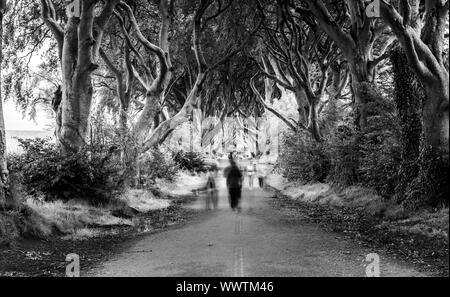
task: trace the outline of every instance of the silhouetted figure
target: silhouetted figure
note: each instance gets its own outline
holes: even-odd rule
[[[233,211],[236,210],[240,211],[240,202],[241,198],[242,184],[243,176],[241,171],[238,167],[234,159],[230,159],[230,165],[224,171],[224,175],[226,178],[226,182],[229,194],[229,199],[230,205]]]
[[[265,178],[265,174],[263,169],[261,165],[259,163],[257,167],[255,162],[256,175],[257,174],[259,186],[260,188],[264,188],[265,186],[265,181],[264,183]]]
[[[248,174],[249,186],[251,188],[253,188],[254,182],[253,184],[254,178],[257,172],[256,161],[253,159],[252,158],[249,162],[249,163],[246,168],[247,174]]]
[[[208,177],[205,189],[206,191],[206,209],[211,209],[211,203],[213,207],[215,209],[219,208],[218,207],[218,192],[216,184],[216,179],[217,171],[218,170],[214,169],[209,171],[208,176]]]

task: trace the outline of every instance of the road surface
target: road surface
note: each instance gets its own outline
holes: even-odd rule
[[[220,183],[219,209],[214,211],[205,211],[185,225],[158,233],[149,235],[127,244],[122,252],[106,262],[88,272],[87,276],[167,276],[196,277],[229,276],[233,277],[302,276],[366,276],[366,255],[377,252],[360,246],[338,234],[325,231],[313,224],[294,222],[290,221],[279,211],[270,206],[268,202],[273,196],[270,192],[259,189],[245,189],[243,193],[243,211],[238,215],[229,209],[223,178]],[[380,276],[424,276],[411,265],[392,258],[387,255],[380,254]],[[204,207],[204,202],[200,199],[188,207],[200,209]]]

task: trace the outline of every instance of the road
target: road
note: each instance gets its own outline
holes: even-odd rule
[[[336,233],[330,233],[313,224],[293,222],[285,217],[282,212],[271,207],[268,202],[273,196],[270,192],[259,189],[245,189],[243,193],[243,211],[238,215],[229,209],[223,178],[220,183],[219,210],[202,212],[187,224],[158,233],[149,235],[127,244],[122,252],[89,272],[87,276],[175,276],[188,277],[231,276],[240,277],[244,276],[261,277],[274,276],[366,276],[366,255],[378,252],[364,248]],[[423,276],[413,266],[380,253],[380,276]],[[204,208],[204,201],[199,200],[188,207],[199,209]]]

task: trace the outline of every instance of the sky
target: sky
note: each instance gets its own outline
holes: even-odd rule
[[[3,103],[4,111],[5,126],[6,130],[25,130],[40,131],[45,130],[47,125],[51,121],[42,113],[38,113],[37,117],[36,122],[32,121],[27,118],[23,118],[22,112],[16,110],[14,103],[9,101]]]

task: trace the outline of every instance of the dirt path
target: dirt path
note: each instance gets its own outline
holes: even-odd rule
[[[96,268],[82,274],[89,276],[250,276],[258,277],[271,276],[365,276],[366,254],[378,252],[360,246],[338,234],[329,233],[312,224],[294,222],[267,204],[273,194],[259,189],[246,189],[243,194],[243,210],[241,214],[236,214],[230,211],[222,180],[219,209],[202,214],[184,226],[144,237],[127,244],[121,253]],[[380,254],[380,268],[381,276],[426,276],[411,265],[392,258],[388,255]],[[202,208],[204,203],[199,200],[188,207]]]

